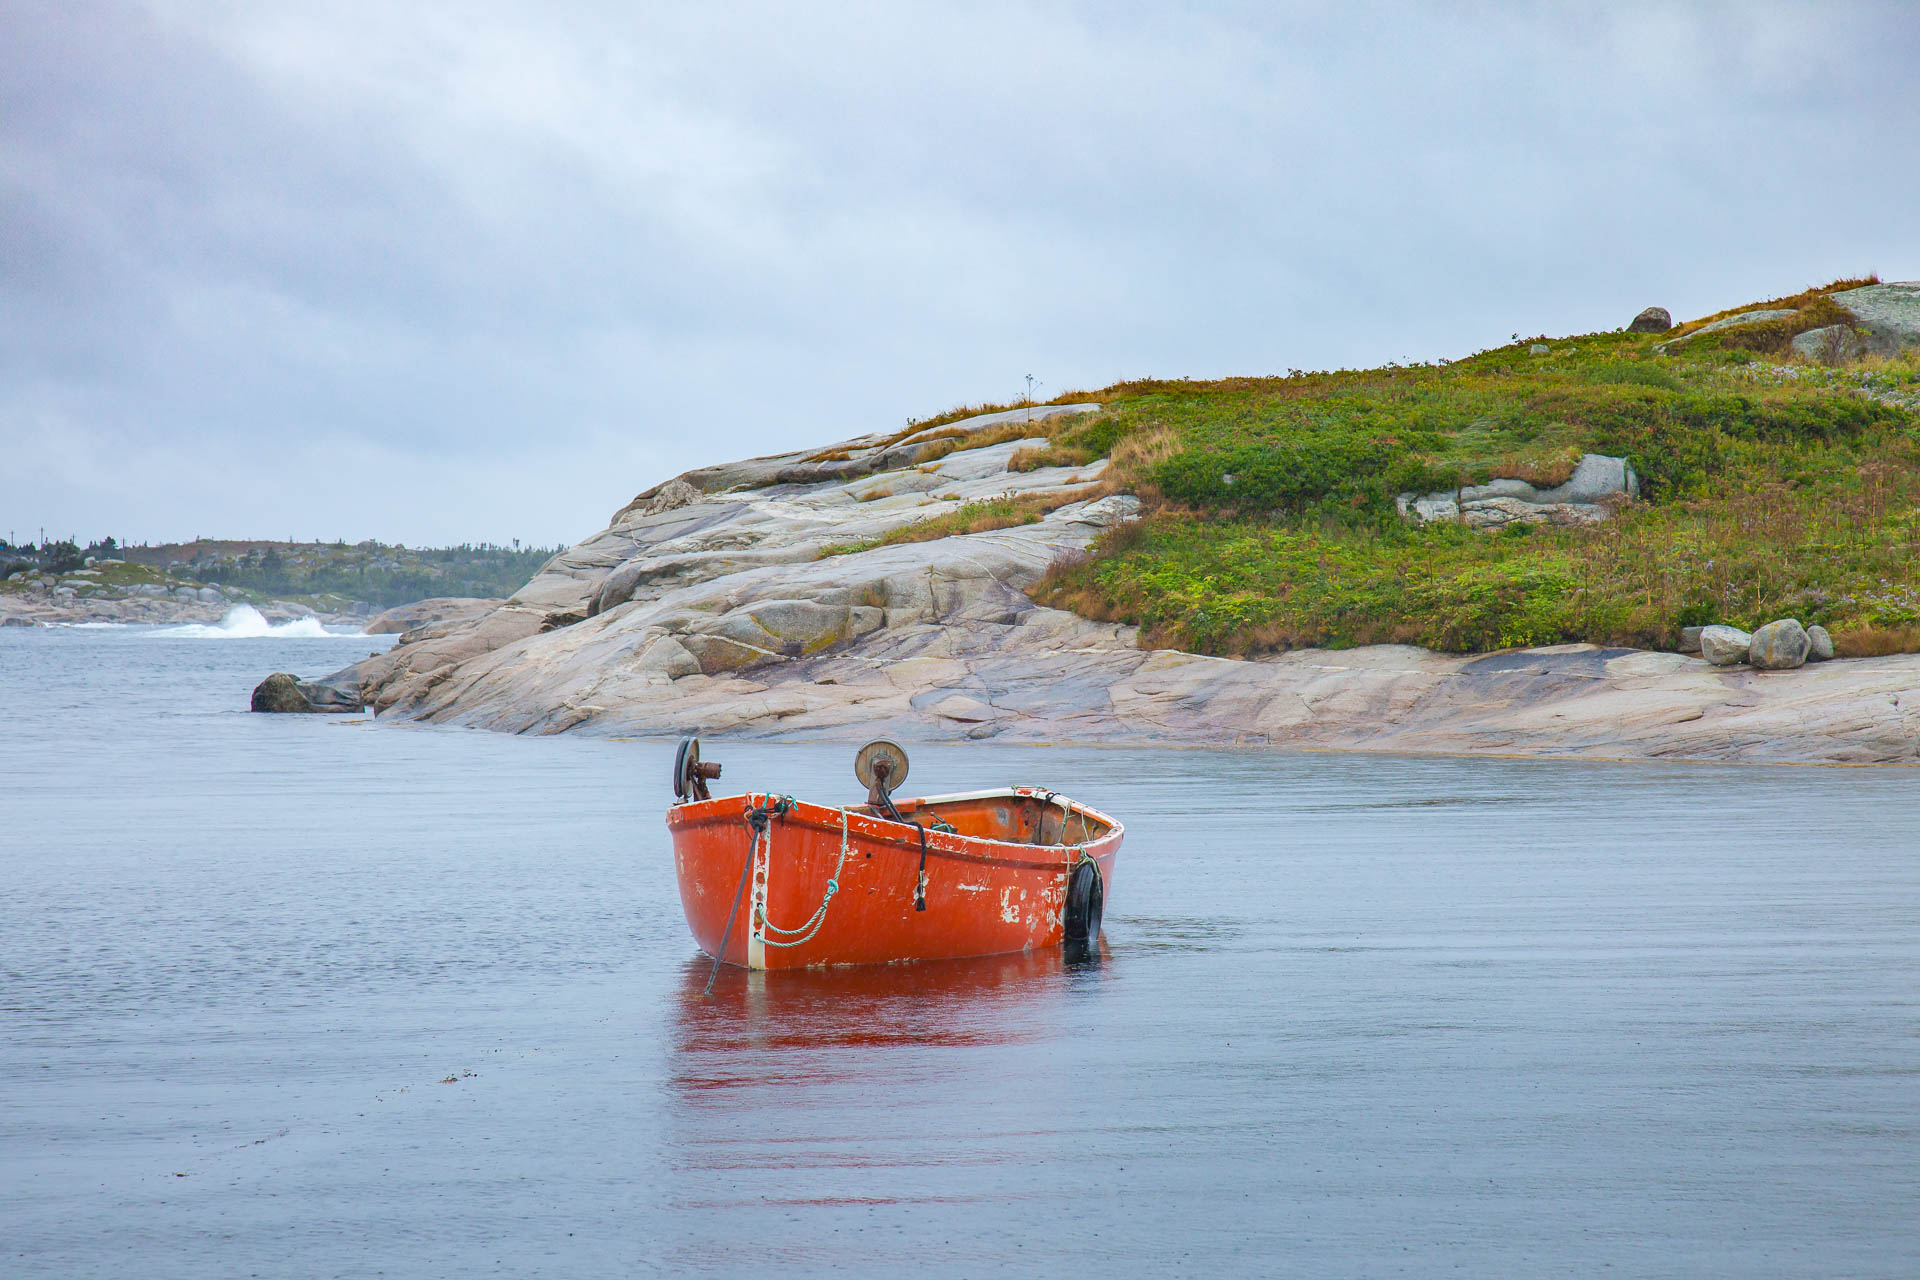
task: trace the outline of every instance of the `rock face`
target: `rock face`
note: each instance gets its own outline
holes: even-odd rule
[[[505,602],[499,599],[443,597],[427,599],[396,607],[374,615],[368,620],[363,630],[368,635],[397,634],[435,623],[475,618],[498,608]]]
[[[1545,490],[1518,479],[1495,479],[1487,484],[1425,494],[1400,494],[1396,500],[1401,516],[1416,524],[1455,520],[1477,529],[1497,529],[1510,524],[1575,526],[1601,523],[1618,506],[1639,496],[1639,479],[1624,458],[1588,454],[1583,456],[1567,483]]]
[[[1731,626],[1717,625],[1703,628],[1699,637],[1701,653],[1705,660],[1715,666],[1731,666],[1746,662],[1753,637],[1748,633]]]
[[[1628,327],[1628,332],[1641,333],[1659,333],[1668,331],[1674,326],[1668,309],[1656,306],[1650,306],[1637,314]]]
[[[1762,625],[1751,635],[1747,660],[1749,665],[1758,670],[1785,670],[1796,669],[1806,664],[1811,648],[1811,643],[1807,632],[1796,619],[1781,619]]]
[[[1856,359],[1867,351],[1867,344],[1855,329],[1847,325],[1836,324],[1806,331],[1793,337],[1790,344],[1793,351],[1805,358],[1828,364],[1837,364]]]
[[[1876,354],[1891,355],[1920,346],[1920,280],[1867,286],[1830,295],[1831,299],[1854,317],[1865,349]]]
[[[856,741],[867,740],[1289,745],[1359,750],[1521,753],[1597,757],[1920,762],[1920,657],[1831,663],[1792,681],[1670,654],[1576,645],[1461,658],[1395,645],[1336,652],[1309,650],[1245,661],[1139,648],[1137,631],[1036,605],[1027,593],[1053,563],[1079,555],[1094,537],[1134,516],[1134,499],[1103,492],[1101,465],[1011,472],[1009,461],[1028,439],[938,454],[928,436],[868,437],[820,450],[700,470],[642,494],[599,533],[557,557],[507,603],[482,616],[431,623],[404,634],[394,650],[297,689],[312,706],[316,687],[371,701],[388,717],[514,732]],[[962,536],[878,544],[891,531],[1008,493],[1054,508],[1032,523]],[[1587,458],[1562,496],[1603,496],[1628,476]],[[972,436],[1008,422],[999,415],[952,427]]]

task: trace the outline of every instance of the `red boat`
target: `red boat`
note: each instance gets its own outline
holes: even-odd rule
[[[992,955],[1065,945],[1070,949],[1095,945],[1123,831],[1119,821],[1043,788],[1019,787],[895,801],[890,791],[907,776],[906,754],[893,742],[871,742],[856,758],[856,775],[870,787],[868,804],[842,809],[760,792],[712,799],[707,788],[721,767],[700,761],[697,739],[682,741],[675,766],[676,803],[667,813],[683,907],[698,946],[718,960],[756,970]]]

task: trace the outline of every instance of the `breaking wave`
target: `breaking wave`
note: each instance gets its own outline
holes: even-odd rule
[[[241,638],[327,638],[352,633],[328,632],[316,618],[300,618],[277,624],[272,623],[251,605],[241,604],[231,608],[217,625],[189,624],[165,628],[161,634],[171,637],[216,639]]]

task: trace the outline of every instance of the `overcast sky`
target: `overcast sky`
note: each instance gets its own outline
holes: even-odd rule
[[[1264,373],[1457,356],[1522,335],[1617,328],[1648,303],[1687,317],[1855,272],[1920,277],[1920,9],[1910,5],[1352,5],[510,3],[0,0],[0,532],[155,540],[208,536],[573,542],[641,489],[694,465],[822,443],[968,403],[1016,397],[1031,373],[1044,396],[1130,377]]]

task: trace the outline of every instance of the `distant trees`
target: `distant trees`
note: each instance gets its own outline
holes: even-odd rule
[[[387,546],[370,540],[348,549],[336,544],[298,544],[285,550],[272,544],[230,557],[198,555],[186,571],[200,581],[278,596],[331,594],[387,607],[433,596],[505,596],[522,586],[557,549],[533,548],[514,550],[484,544],[408,550],[398,545]]]

